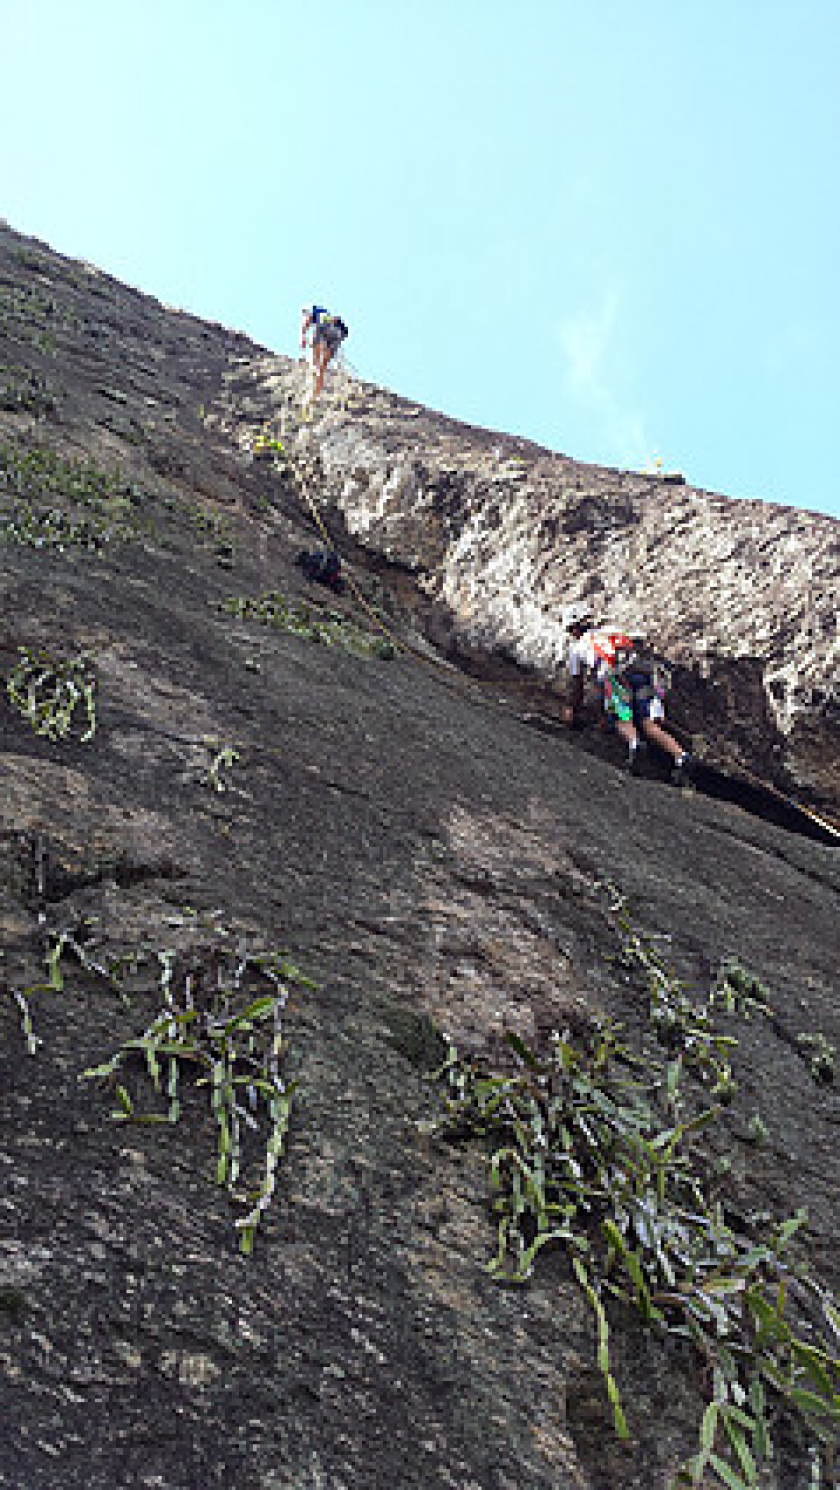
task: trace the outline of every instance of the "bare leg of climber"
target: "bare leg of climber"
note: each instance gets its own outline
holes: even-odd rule
[[[638,733],[632,721],[628,720],[617,720],[615,722],[615,728],[620,737],[629,745],[638,741]]]
[[[332,351],[327,341],[321,337],[316,337],[313,347],[313,362],[315,377],[312,396],[313,400],[319,396],[323,388],[325,373],[332,354]]]
[[[642,724],[642,732],[647,739],[657,745],[676,760],[683,756],[683,748],[676,739],[656,722],[650,719],[645,719]]]

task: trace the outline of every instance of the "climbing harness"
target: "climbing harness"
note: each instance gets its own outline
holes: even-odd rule
[[[616,645],[613,664],[605,667],[602,677],[605,707],[619,719],[629,721],[644,708],[654,717],[661,717],[664,712],[664,703],[670,688],[671,678],[670,670],[663,660],[639,650],[631,643],[622,642]]]
[[[632,655],[633,643],[624,633],[606,630],[602,628],[589,633],[589,644],[593,668],[605,711],[623,722],[633,721],[633,687],[622,675],[618,666],[618,658]]]

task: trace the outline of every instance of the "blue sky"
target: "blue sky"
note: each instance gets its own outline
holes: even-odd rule
[[[296,354],[299,307],[312,298],[341,312],[351,328],[347,357],[362,375],[460,419],[524,435],[580,459],[640,469],[657,454],[692,483],[735,496],[762,497],[840,516],[836,447],[840,331],[840,0],[476,0],[29,0],[2,0],[4,75],[0,101],[0,212],[12,226],[105,269],[170,304],[242,330],[277,351]]]

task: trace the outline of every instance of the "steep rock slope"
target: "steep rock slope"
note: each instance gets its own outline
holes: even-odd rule
[[[611,1356],[633,1435],[620,1443],[594,1356],[595,1320],[562,1254],[546,1252],[527,1288],[504,1289],[484,1271],[496,1239],[481,1143],[446,1143],[429,1131],[443,1104],[427,1073],[441,1058],[441,1028],[464,1050],[498,1056],[506,1030],[541,1046],[553,1029],[593,1029],[596,1017],[619,1019],[637,1050],[652,1051],[646,976],[612,961],[623,949],[613,907],[621,894],[691,990],[706,990],[733,956],[768,989],[771,1016],[724,1015],[738,1087],[708,1150],[741,1213],[809,1211],[807,1254],[824,1285],[837,1289],[837,1086],[814,1082],[812,1038],[837,1049],[840,864],[833,848],[789,835],[732,807],[640,779],[526,727],[504,700],[453,671],[382,650],[353,594],[320,602],[293,562],[315,531],[301,492],[307,461],[326,512],[342,507],[332,443],[353,435],[341,409],[302,434],[292,398],[302,375],[221,328],[201,324],[0,228],[1,672],[39,703],[38,674],[95,682],[93,737],[83,691],[69,732],[40,735],[4,690],[0,713],[0,1484],[21,1489],[252,1484],[270,1490],[448,1486],[455,1490],[659,1490],[694,1447],[707,1383],[695,1360],[653,1339],[620,1307],[612,1317]],[[241,1208],[216,1181],[219,1121],[185,1061],[178,1123],[126,1122],[118,1082],[139,1113],[172,1113],[165,1056],[157,1093],[141,1053],[105,1078],[78,1079],[152,1025],[190,978],[193,1011],[252,954],[284,951],[315,987],[289,973],[279,1061],[294,1098],[275,1192],[246,1259],[232,1225]],[[368,547],[359,517],[344,547],[349,575],[399,638],[419,644],[416,625],[444,625],[410,597],[411,577]],[[354,417],[374,419],[399,461],[403,421],[456,441],[456,427],[362,387]],[[784,1434],[764,1485],[799,1490],[809,1472],[801,1443]],[[252,431],[286,413],[290,463],[252,461]],[[413,565],[435,523],[419,522],[410,543],[398,512],[395,558]],[[464,526],[458,460],[451,454],[452,524]],[[432,591],[445,574],[426,558]]]
[[[302,445],[316,464],[321,496],[365,545],[408,568],[422,592],[434,599],[434,633],[463,655],[501,653],[548,679],[555,676],[563,653],[558,614],[569,599],[588,598],[603,618],[650,637],[676,665],[675,711],[705,758],[758,772],[837,810],[840,800],[840,523],[830,517],[758,501],[736,501],[680,483],[576,462],[518,439],[464,426],[359,381],[334,380],[311,425],[300,431],[301,370],[286,359],[266,357],[230,376],[221,424],[246,446],[260,429],[282,430],[295,449]]]

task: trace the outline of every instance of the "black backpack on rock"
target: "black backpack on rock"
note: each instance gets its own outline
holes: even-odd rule
[[[334,550],[313,550],[311,551],[301,551],[297,556],[295,561],[310,581],[325,585],[337,593],[344,591],[344,581],[341,575],[341,564],[339,554]]]

